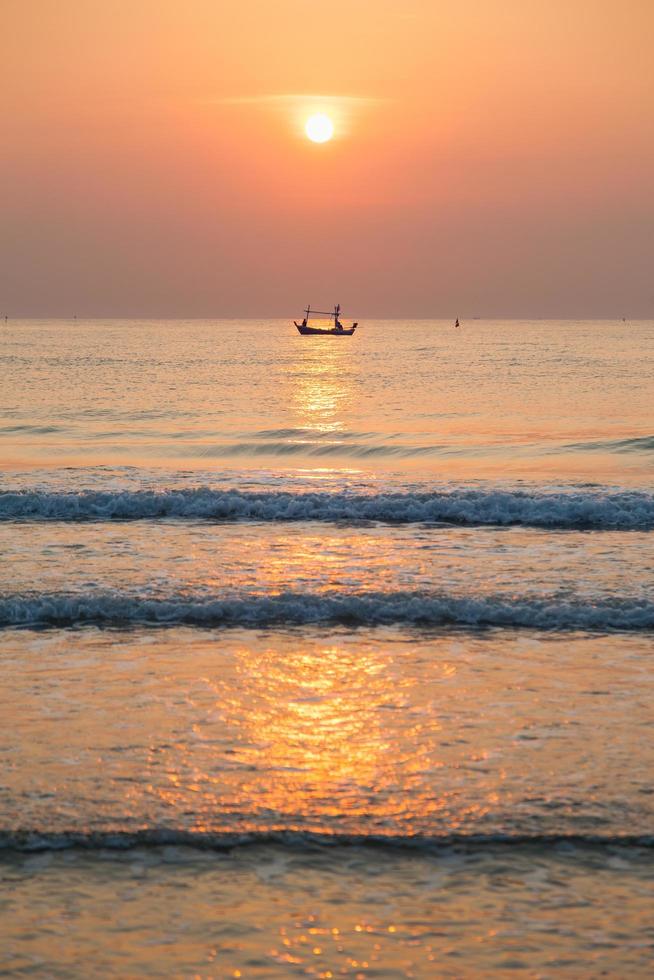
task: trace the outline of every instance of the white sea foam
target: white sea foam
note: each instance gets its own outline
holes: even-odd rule
[[[162,518],[276,522],[301,521],[375,521],[396,523],[441,522],[457,524],[511,526],[518,525],[547,528],[578,529],[646,530],[654,528],[654,494],[642,491],[578,490],[544,491],[468,488],[464,487],[425,492],[360,494],[336,493],[244,492],[206,488],[169,490],[160,492],[144,491],[107,492],[97,491],[70,492],[0,491],[0,520],[59,521],[153,520]]]
[[[60,627],[88,624],[117,627],[144,624],[161,626],[182,625],[213,627],[276,627],[336,624],[355,626],[407,625],[413,627],[447,626],[527,628],[546,630],[654,630],[654,603],[628,598],[616,598],[592,602],[575,599],[452,595],[405,592],[334,594],[289,593],[272,596],[248,595],[211,599],[182,597],[165,600],[118,593],[81,595],[65,594],[37,594],[29,596],[7,596],[0,598],[0,627]]]

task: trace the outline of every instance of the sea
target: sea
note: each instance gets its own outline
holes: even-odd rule
[[[654,486],[654,322],[519,320],[364,320],[353,337],[299,337],[291,320],[88,320],[68,319],[0,322],[0,975],[12,977],[372,978],[491,977],[647,977],[654,973]]]

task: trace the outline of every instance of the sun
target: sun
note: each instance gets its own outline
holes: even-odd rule
[[[334,136],[334,126],[332,121],[324,112],[311,115],[306,121],[305,126],[305,133],[310,140],[317,143],[323,143],[328,141]]]

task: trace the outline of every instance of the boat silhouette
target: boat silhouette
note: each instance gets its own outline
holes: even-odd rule
[[[329,312],[313,310],[308,305],[304,313],[304,320],[299,324],[295,321],[293,321],[300,335],[337,336],[352,336],[358,326],[358,322],[354,322],[350,328],[344,327],[340,321],[340,303],[334,307],[334,312]],[[334,325],[330,327],[317,327],[309,326],[309,320],[311,316],[316,317],[327,317],[334,320]]]

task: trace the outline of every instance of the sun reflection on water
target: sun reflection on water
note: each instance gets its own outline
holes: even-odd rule
[[[318,338],[318,343],[310,346],[303,344],[298,351],[298,359],[289,381],[290,402],[297,427],[323,435],[342,433],[348,429],[348,415],[353,406],[353,392],[358,382],[355,364],[341,342],[335,342],[328,338]]]
[[[149,788],[158,801],[178,814],[189,813],[189,829],[209,832],[219,826],[243,832],[257,829],[386,834],[418,832],[435,817],[450,822],[452,831],[472,813],[462,804],[446,770],[451,761],[439,743],[449,744],[432,702],[433,692],[421,692],[393,658],[376,645],[314,644],[291,646],[281,658],[276,648],[242,646],[233,651],[229,676],[198,678],[194,686],[202,693],[202,708],[191,699],[192,714],[202,720],[195,723],[189,736],[165,754],[166,780]],[[446,682],[452,676],[453,666],[444,662],[434,672]],[[478,816],[486,806],[480,799],[472,807]]]
[[[273,818],[282,819],[287,815],[295,819],[322,813],[324,818],[337,820],[344,810],[350,813],[365,810],[365,797],[384,780],[384,755],[390,748],[380,724],[379,709],[396,701],[381,659],[370,653],[355,656],[338,646],[300,650],[282,661],[270,650],[255,658],[246,650],[239,651],[236,668],[239,683],[229,687],[228,700],[220,702],[229,728],[240,731],[238,761],[248,773],[244,793],[252,793],[252,767],[261,769],[254,792],[258,809],[268,811]],[[261,770],[262,757],[267,762]]]
[[[645,779],[648,755],[634,759],[624,735],[624,698],[643,684],[642,661],[628,661],[613,711],[606,691],[614,674],[614,639],[575,641],[569,655],[563,641],[541,643],[530,637],[484,636],[472,641],[450,636],[400,637],[392,630],[378,630],[374,638],[342,629],[335,633],[244,631],[238,634],[178,629],[129,640],[105,633],[70,635],[71,653],[62,668],[61,648],[52,635],[35,638],[37,646],[25,663],[30,678],[13,686],[9,657],[6,744],[17,764],[6,771],[8,824],[55,830],[129,831],[158,828],[221,833],[292,831],[376,835],[531,832],[535,825],[557,834],[573,825],[593,832],[598,816],[619,833],[625,822],[623,801],[610,802],[602,787],[610,785],[618,768]],[[577,696],[575,718],[569,716],[569,682],[572,675],[579,692],[598,691],[591,700]],[[648,827],[649,811],[631,807],[630,818],[636,827]],[[630,710],[649,724],[648,702],[640,699]],[[579,816],[575,794],[581,783],[588,814]],[[603,774],[589,762],[588,748],[605,760]]]

